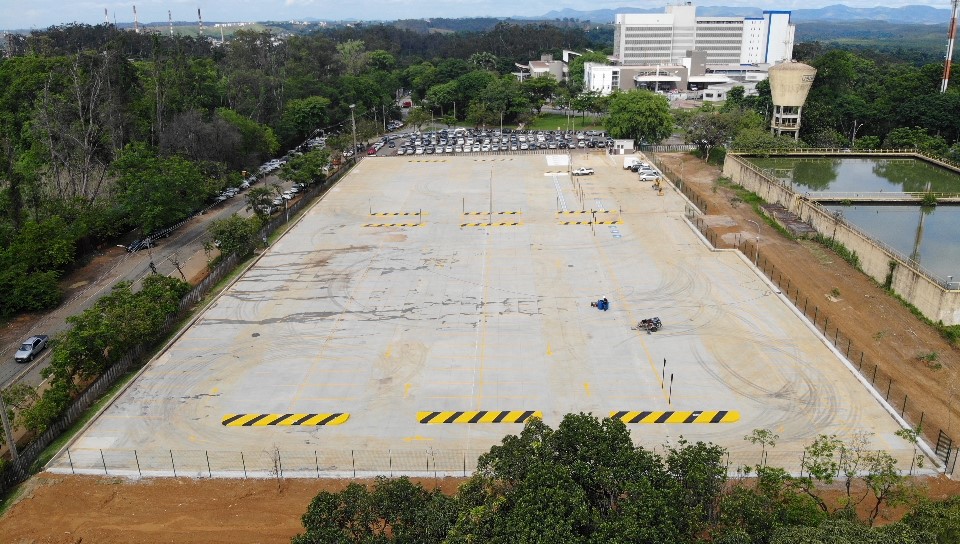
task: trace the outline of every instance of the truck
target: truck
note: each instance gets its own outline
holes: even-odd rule
[[[48,335],[37,335],[29,338],[23,343],[15,354],[15,361],[18,363],[24,363],[32,361],[35,357],[47,347],[48,341]]]

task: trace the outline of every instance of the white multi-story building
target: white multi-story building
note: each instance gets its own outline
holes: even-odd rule
[[[615,19],[614,56],[620,65],[634,65],[681,64],[688,51],[705,52],[707,64],[773,64],[792,59],[795,26],[790,24],[790,11],[764,11],[762,17],[697,17],[695,5],[687,3],[683,5],[667,6],[664,14],[617,14]]]

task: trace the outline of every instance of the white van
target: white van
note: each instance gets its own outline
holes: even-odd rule
[[[633,166],[638,165],[642,162],[638,157],[625,157],[624,162],[623,169],[629,169]]]

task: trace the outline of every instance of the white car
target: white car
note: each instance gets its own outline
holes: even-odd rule
[[[595,172],[593,168],[585,167],[581,167],[573,170],[572,175],[576,176],[587,175],[593,175]]]
[[[642,181],[653,181],[658,180],[660,176],[654,173],[640,173],[639,176],[639,180]]]

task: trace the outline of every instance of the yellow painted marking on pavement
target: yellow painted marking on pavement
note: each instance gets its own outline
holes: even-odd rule
[[[497,222],[495,223],[464,223],[459,226],[464,227],[486,227],[515,226],[519,226],[523,223],[517,222]]]
[[[546,355],[548,356],[552,356],[553,353],[552,352],[551,346],[548,344],[546,348]]]
[[[595,221],[597,222],[589,221],[563,221],[559,223],[562,225],[618,225],[623,223],[617,219],[612,221]]]
[[[371,216],[380,217],[403,216],[410,216],[429,215],[425,212],[374,212],[369,214]]]
[[[426,223],[397,223],[375,224],[365,224],[361,226],[366,227],[417,227],[422,226]]]
[[[732,423],[740,420],[739,411],[711,410],[709,411],[618,411],[610,412],[610,418],[620,420],[626,423],[653,424],[682,424],[697,423],[702,424],[725,423]]]
[[[416,435],[412,437],[406,437],[402,439],[406,442],[417,441],[430,441],[435,440],[432,438],[424,437],[417,435]]]
[[[413,384],[407,383],[404,386],[404,398],[408,398],[410,390]]]
[[[252,426],[299,426],[340,425],[349,419],[350,413],[331,413],[309,414],[299,413],[301,414],[225,414],[221,422],[223,426],[239,427],[243,426],[247,427]]]
[[[571,211],[558,211],[554,213],[562,215],[585,214],[592,214],[613,213],[609,210],[575,210]]]
[[[532,417],[542,419],[542,411],[497,411],[479,410],[477,411],[449,411],[427,412],[417,412],[417,421],[422,424],[439,424],[450,423],[463,424],[486,423],[523,423]]]
[[[585,391],[585,392],[588,397],[591,395],[590,390],[590,385],[589,383],[585,383],[583,384]]]

